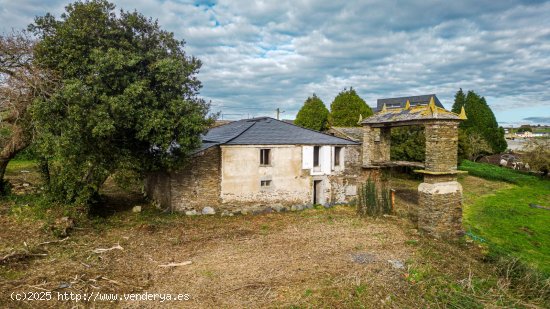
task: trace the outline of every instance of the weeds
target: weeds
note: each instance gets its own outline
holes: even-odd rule
[[[391,213],[391,207],[390,190],[387,185],[387,182],[383,181],[377,186],[375,182],[368,178],[367,183],[361,184],[358,201],[358,213],[361,215],[378,216]]]

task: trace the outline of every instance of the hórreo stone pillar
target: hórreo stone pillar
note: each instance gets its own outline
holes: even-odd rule
[[[426,151],[425,170],[417,171],[424,174],[424,182],[418,186],[419,198],[418,225],[419,229],[434,237],[439,238],[453,239],[463,235],[462,220],[462,187],[457,180],[457,173],[458,121],[450,121],[438,120],[425,123]]]

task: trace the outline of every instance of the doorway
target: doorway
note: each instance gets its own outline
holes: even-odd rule
[[[313,183],[313,204],[321,204],[321,200],[322,184],[322,180],[314,180]]]

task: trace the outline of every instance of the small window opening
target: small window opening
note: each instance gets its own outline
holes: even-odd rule
[[[314,146],[313,157],[313,163],[314,167],[319,167],[320,148],[320,147],[321,146]]]
[[[336,166],[340,166],[340,162],[341,152],[342,147],[335,147],[334,152],[334,157],[335,155],[334,161],[334,165]]]
[[[273,181],[270,180],[262,180],[261,182],[261,186],[262,188],[269,187],[271,186],[271,182]]]
[[[261,149],[260,152],[260,165],[266,166],[271,164],[270,161],[270,149]]]

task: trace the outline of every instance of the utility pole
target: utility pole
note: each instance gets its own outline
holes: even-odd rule
[[[279,120],[280,120],[280,114],[286,112],[284,111],[280,111],[280,108],[277,108],[276,111],[276,119]]]

